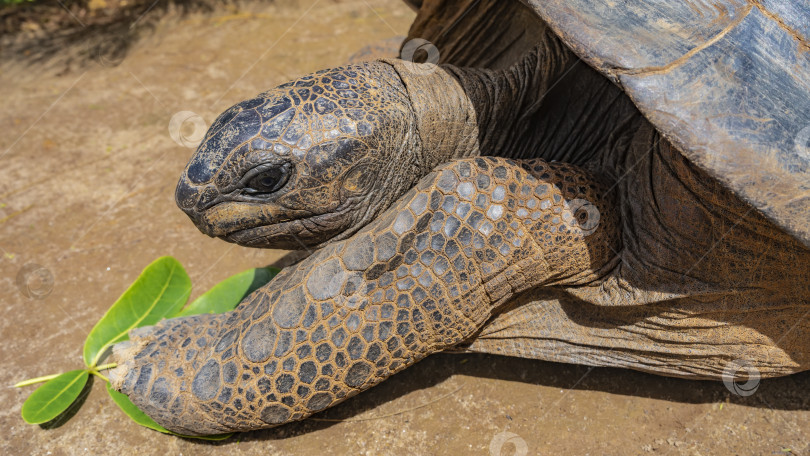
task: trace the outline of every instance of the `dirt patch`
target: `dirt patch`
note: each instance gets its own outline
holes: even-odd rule
[[[169,119],[179,111],[196,112],[207,124],[230,105],[297,76],[325,67],[340,65],[363,45],[406,32],[414,14],[401,2],[376,0],[252,3],[206,12],[165,12],[118,57],[88,56],[66,67],[60,55],[79,55],[87,49],[69,45],[47,60],[3,59],[0,75],[0,118],[5,132],[0,139],[0,269],[4,318],[0,324],[3,367],[0,384],[81,367],[81,345],[91,326],[149,262],[161,255],[175,255],[187,268],[198,294],[233,272],[276,261],[284,252],[241,248],[202,236],[174,204],[173,187],[193,150],[174,141],[168,133]],[[763,381],[754,396],[735,397],[721,383],[677,380],[618,369],[598,369],[493,356],[444,354],[431,357],[370,390],[314,418],[275,429],[242,434],[224,443],[213,444],[165,436],[130,423],[106,396],[99,381],[73,420],[51,431],[24,424],[18,412],[30,389],[2,388],[0,422],[7,435],[0,446],[2,454],[485,454],[502,442],[503,455],[525,448],[529,454],[802,454],[810,439],[810,374]],[[53,291],[40,299],[26,297],[16,284],[17,275],[30,262],[44,266],[54,277]],[[116,36],[98,35],[95,40],[112,41]]]

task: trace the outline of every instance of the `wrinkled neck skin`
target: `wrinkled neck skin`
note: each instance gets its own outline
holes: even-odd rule
[[[394,59],[386,60],[399,74],[405,86],[413,108],[424,152],[421,158],[424,163],[434,166],[450,159],[482,155],[517,156],[528,155],[524,149],[530,148],[529,144],[520,145],[515,140],[521,127],[520,119],[537,101],[537,95],[544,91],[541,82],[550,78],[545,73],[557,71],[556,65],[546,68],[538,68],[538,54],[542,48],[537,47],[514,66],[505,70],[494,70],[471,68],[462,68],[451,65],[418,64]],[[562,66],[567,59],[556,59]]]
[[[531,148],[531,144],[519,142],[520,132],[530,127],[520,121],[533,111],[533,107],[548,89],[546,81],[553,81],[556,74],[562,74],[569,63],[569,56],[543,43],[534,49],[512,67],[501,71],[473,68],[461,68],[451,65],[442,65],[439,70],[430,75],[436,78],[455,79],[456,84],[435,82],[419,76],[407,75],[400,70],[415,108],[424,112],[454,104],[463,105],[463,109],[449,110],[459,116],[451,122],[470,123],[466,131],[472,138],[460,137],[455,140],[442,136],[442,124],[427,125],[426,136],[439,135],[444,137],[444,143],[456,143],[459,148],[454,157],[477,155],[494,155],[515,157],[532,155],[526,150]],[[452,92],[441,92],[435,101],[430,89],[441,85],[457,88]],[[539,65],[541,54],[555,56],[547,60],[554,62],[549,65]],[[468,146],[468,139],[476,139],[474,148]],[[431,117],[430,113],[418,113],[417,117]],[[450,96],[456,99],[448,103]]]
[[[425,157],[436,157],[432,162],[479,155],[489,155],[513,158],[540,158],[580,165],[597,155],[614,149],[615,142],[631,133],[637,128],[641,115],[621,89],[577,58],[552,32],[548,31],[542,40],[510,68],[499,70],[413,63],[394,59],[383,60],[396,70],[405,86],[415,114]]]

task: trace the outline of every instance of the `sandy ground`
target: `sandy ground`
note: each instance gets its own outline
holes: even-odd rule
[[[175,255],[187,268],[198,294],[232,273],[278,260],[284,252],[246,249],[207,238],[174,206],[174,183],[193,150],[172,140],[168,123],[176,112],[191,111],[208,123],[231,104],[304,73],[340,64],[365,44],[406,32],[414,13],[397,1],[368,0],[326,1],[301,0],[182,16],[168,14],[147,36],[134,43],[124,59],[100,58],[64,70],[5,61],[0,74],[0,273],[3,318],[0,324],[0,385],[0,425],[6,434],[0,443],[1,454],[595,454],[807,454],[810,431],[810,373],[761,382],[755,394],[744,398],[731,393],[722,383],[683,381],[616,369],[599,369],[493,356],[435,355],[380,385],[312,419],[271,430],[240,434],[225,442],[213,444],[163,435],[132,423],[112,404],[99,380],[76,415],[64,425],[48,430],[25,424],[20,417],[21,404],[33,388],[15,389],[8,386],[19,380],[81,367],[82,340],[96,321],[148,263],[160,255]],[[53,276],[52,293],[29,299],[16,283],[33,262]],[[29,277],[35,290],[44,274]],[[191,122],[180,133],[195,136]]]

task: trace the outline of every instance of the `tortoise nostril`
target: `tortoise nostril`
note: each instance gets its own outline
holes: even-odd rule
[[[199,187],[198,187],[190,183],[191,182],[184,175],[178,182],[175,193],[175,200],[177,205],[186,212],[188,212],[194,208],[200,198],[201,193]]]

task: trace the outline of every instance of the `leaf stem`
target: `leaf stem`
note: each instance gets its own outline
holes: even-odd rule
[[[44,382],[48,381],[62,374],[53,374],[50,375],[34,378],[22,381],[12,386],[15,387],[22,387]]]
[[[92,368],[88,370],[89,373],[98,377],[105,381],[105,382],[110,383],[110,380],[105,376],[98,371],[105,370],[115,368],[117,365],[117,363],[110,363],[106,364]]]
[[[89,372],[92,373],[90,374],[97,376],[103,380],[108,383],[110,383],[110,381],[107,377],[95,370]]]

